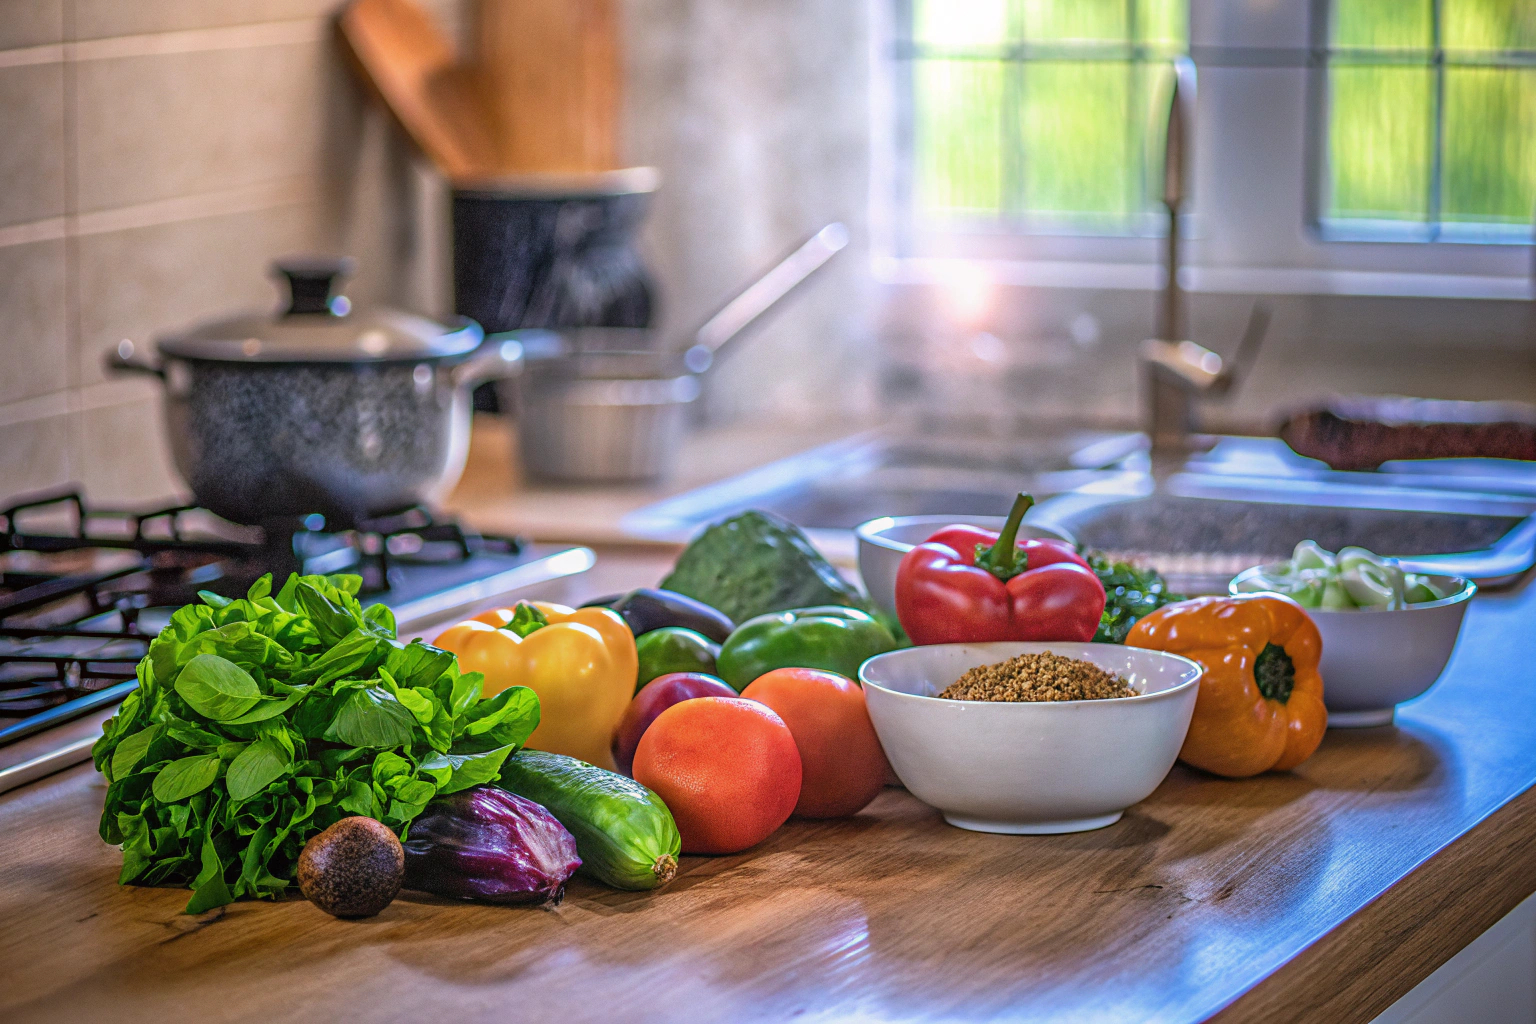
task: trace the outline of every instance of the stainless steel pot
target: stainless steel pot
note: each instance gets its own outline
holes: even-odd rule
[[[596,345],[551,359],[528,359],[525,380],[505,384],[517,387],[519,445],[525,470],[538,477],[573,481],[629,481],[664,476],[684,436],[687,406],[700,394],[700,384],[678,355],[625,350],[616,346],[633,342],[633,329],[588,329],[564,334],[568,343]],[[600,345],[605,338],[612,349]]]
[[[687,407],[701,392],[700,380],[722,349],[848,244],[845,225],[834,223],[824,227],[731,300],[690,338],[687,348],[658,346],[649,331],[632,328],[588,328],[560,331],[514,331],[500,337],[518,340],[527,355],[525,373],[500,385],[501,407],[517,409],[519,447],[524,468],[536,477],[575,482],[636,482],[664,476],[673,462],[686,426]]]
[[[232,521],[253,524],[277,518],[323,514],[336,526],[439,499],[460,477],[467,454],[470,420],[469,388],[484,381],[509,376],[521,366],[521,348],[510,340],[483,346],[481,327],[464,317],[446,324],[388,309],[355,310],[334,284],[352,269],[349,260],[308,259],[280,261],[274,269],[288,280],[291,303],[279,314],[250,314],[209,323],[158,341],[158,359],[141,359],[126,340],[108,359],[110,369],[153,375],[164,382],[166,423],[176,467],[201,505]]]

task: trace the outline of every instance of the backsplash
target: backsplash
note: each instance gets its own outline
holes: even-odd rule
[[[9,327],[0,342],[0,498],[76,482],[98,503],[136,505],[164,500],[184,491],[169,463],[152,382],[108,376],[102,358],[125,337],[141,344],[162,332],[241,307],[276,306],[279,296],[267,270],[273,256],[300,251],[347,252],[357,257],[360,272],[349,293],[429,308],[446,305],[445,286],[436,281],[443,241],[423,233],[412,211],[432,201],[433,180],[416,169],[402,143],[353,82],[335,46],[331,16],[337,0],[256,0],[237,4],[182,0],[0,0],[0,182],[0,305]]]
[[[444,189],[356,84],[334,41],[334,0],[0,0],[0,306],[8,326],[0,347],[0,498],[77,481],[96,502],[138,505],[170,498],[184,489],[169,463],[152,382],[106,375],[102,357],[126,337],[141,345],[159,334],[232,309],[275,305],[279,298],[266,270],[273,256],[308,250],[349,253],[359,261],[351,296],[441,313],[451,305]],[[642,246],[659,283],[661,324],[671,333],[693,327],[735,289],[828,220],[843,219],[854,230],[855,246],[712,374],[705,403],[717,419],[847,409],[865,338],[862,300],[868,159],[864,138],[867,53],[849,52],[844,39],[867,39],[866,7],[837,0],[813,0],[784,9],[741,1],[628,0],[626,159],[661,166],[663,182]],[[454,39],[465,35],[467,0],[421,0]]]

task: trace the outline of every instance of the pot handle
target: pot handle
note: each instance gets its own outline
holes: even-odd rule
[[[135,357],[135,345],[130,339],[123,339],[112,352],[108,353],[105,364],[109,370],[153,376],[164,382],[166,373],[163,368],[147,359]]]
[[[472,387],[488,381],[513,377],[521,372],[523,364],[523,349],[520,343],[504,335],[492,335],[465,361],[452,369],[452,380],[457,387]]]

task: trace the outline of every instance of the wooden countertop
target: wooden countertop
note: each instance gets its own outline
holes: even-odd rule
[[[985,835],[955,829],[903,791],[892,789],[852,820],[790,823],[762,845],[735,857],[685,857],[678,880],[656,894],[621,893],[578,879],[557,909],[478,907],[406,893],[375,920],[335,921],[303,902],[241,903],[191,919],[180,914],[186,891],[116,887],[119,854],[95,835],[104,787],[86,765],[0,796],[0,1020],[229,1021],[532,1021],[959,1020],[1368,1021],[1536,888],[1536,716],[1532,712],[1536,595],[1529,591],[1478,596],[1447,677],[1392,728],[1330,732],[1318,753],[1295,773],[1230,782],[1178,767],[1153,796],[1104,830],[1049,838]],[[652,582],[668,561],[663,551],[602,551],[591,592]]]

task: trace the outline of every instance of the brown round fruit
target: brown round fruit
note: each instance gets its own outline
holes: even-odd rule
[[[376,915],[393,900],[400,890],[404,874],[404,850],[396,835],[380,822],[364,816],[351,816],[340,820],[308,841],[300,854],[297,867],[297,878],[302,894],[321,909],[337,917],[358,918]]]

